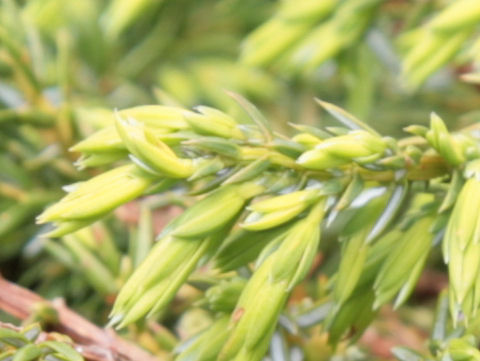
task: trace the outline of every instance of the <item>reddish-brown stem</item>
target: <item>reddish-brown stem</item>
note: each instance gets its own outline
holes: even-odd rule
[[[94,361],[160,361],[160,359],[152,355],[130,342],[121,338],[112,329],[103,329],[95,325],[67,307],[62,300],[55,300],[51,302],[31,291],[6,280],[0,274],[0,309],[9,314],[22,320],[26,319],[32,314],[35,305],[40,303],[47,304],[56,310],[58,317],[58,322],[53,326],[53,330],[68,335],[75,343],[78,351],[82,353],[87,360]]]

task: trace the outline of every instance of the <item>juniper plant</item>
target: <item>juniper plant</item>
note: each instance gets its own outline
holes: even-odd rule
[[[309,274],[325,231],[336,236],[330,242],[341,241],[342,255],[340,264],[327,289],[327,312],[322,323],[332,346],[343,340],[358,338],[382,305],[394,300],[394,306],[399,307],[409,298],[432,250],[441,241],[450,277],[450,313],[456,327],[468,327],[475,320],[478,302],[476,281],[479,261],[477,252],[469,251],[478,241],[478,205],[480,150],[475,126],[450,134],[440,117],[432,113],[430,127],[412,126],[406,128],[413,136],[399,139],[383,136],[344,110],[323,101],[317,102],[341,122],[342,126],[323,129],[297,125],[299,133],[289,138],[275,131],[259,110],[241,96],[232,94],[252,118],[244,123],[216,109],[203,107],[192,110],[163,106],[144,106],[112,112],[110,124],[73,147],[86,159],[96,159],[111,169],[68,188],[68,194],[37,217],[40,223],[51,222],[55,227],[47,236],[60,237],[79,230],[103,218],[121,204],[142,196],[173,189],[195,203],[164,228],[151,250],[120,290],[111,313],[111,325],[122,328],[144,317],[153,317],[163,312],[181,287],[200,266],[210,277],[227,280],[208,289],[201,304],[219,317],[199,339],[178,352],[178,360],[262,360],[291,292]]]
[[[35,236],[22,251],[23,256],[45,249],[57,262],[42,256],[20,271],[20,281],[51,297],[60,294],[96,322],[103,322],[109,309],[112,324],[160,357],[182,360],[259,360],[268,352],[273,360],[295,359],[300,347],[309,360],[309,344],[320,333],[339,351],[359,337],[386,304],[398,308],[407,301],[426,265],[443,263],[448,267],[449,291],[440,296],[428,355],[397,347],[393,354],[402,361],[428,359],[455,360],[478,358],[478,221],[479,172],[478,125],[451,134],[439,116],[432,114],[429,126],[406,127],[411,136],[396,139],[383,135],[336,106],[318,100],[343,126],[316,128],[316,113],[310,110],[312,92],[340,102],[346,85],[347,108],[357,115],[374,111],[374,118],[428,123],[417,116],[419,108],[434,109],[445,115],[475,108],[479,101],[474,87],[449,92],[448,100],[426,82],[445,65],[455,72],[474,71],[478,64],[479,1],[472,0],[417,2],[393,2],[376,0],[192,1],[127,1],[3,0],[0,4],[0,260],[17,257],[23,244]],[[16,332],[13,338],[26,348],[0,341],[1,359],[70,358],[54,347],[40,347]],[[152,240],[152,211],[168,203],[179,204],[185,210]],[[140,225],[120,224],[110,214],[131,200],[141,204]],[[266,107],[272,126],[251,103],[236,95],[226,96],[222,88],[238,91]],[[76,182],[64,188],[69,194],[39,215],[40,231],[33,226],[34,214],[61,197],[60,184]],[[184,344],[154,320],[175,324]],[[109,109],[156,102],[166,105],[139,106],[115,111]],[[419,94],[409,99],[400,83]],[[192,316],[201,327],[183,327]],[[479,82],[474,72],[463,76],[468,81]],[[286,129],[286,119],[293,121],[294,135]],[[47,229],[42,241],[35,235]],[[14,268],[2,263],[2,272]]]

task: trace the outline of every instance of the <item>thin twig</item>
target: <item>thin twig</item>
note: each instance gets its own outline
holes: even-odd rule
[[[0,275],[0,309],[22,320],[27,319],[33,311],[35,305],[39,303],[49,304],[55,309],[58,315],[58,323],[52,327],[56,331],[68,335],[76,344],[77,350],[83,354],[85,358],[91,361],[159,361],[162,360],[151,355],[147,352],[132,343],[121,338],[112,329],[102,329],[82,317],[67,307],[62,300],[55,300],[51,302],[31,291],[6,280]]]

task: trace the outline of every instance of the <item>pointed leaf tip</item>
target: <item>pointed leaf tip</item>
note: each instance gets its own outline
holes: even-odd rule
[[[273,139],[273,132],[270,123],[254,104],[241,95],[232,91],[226,90],[224,91],[239,104],[247,113],[260,129],[266,140],[269,142]]]
[[[380,136],[380,134],[374,129],[354,116],[343,109],[331,103],[322,100],[318,98],[314,98],[315,101],[331,115],[335,118],[341,123],[354,130],[362,129],[367,131],[376,136]]]

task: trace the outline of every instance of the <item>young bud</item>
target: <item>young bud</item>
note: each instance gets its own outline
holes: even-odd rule
[[[278,316],[285,303],[288,294],[283,283],[273,283],[269,282],[269,270],[273,263],[271,256],[254,274],[247,284],[243,291],[237,304],[236,310],[233,312],[229,327],[231,331],[228,339],[217,358],[218,361],[243,360],[260,361],[269,346],[269,339],[274,330]]]
[[[205,236],[221,228],[226,224],[242,210],[247,200],[262,192],[265,188],[254,183],[244,183],[244,184],[224,186],[192,206],[165,228],[161,235],[173,234],[173,236],[183,238],[196,238]]]
[[[73,221],[82,221],[98,219],[117,207],[141,195],[149,186],[153,184],[154,179],[148,176],[133,165],[126,165],[101,174],[77,185],[72,192],[68,194],[58,202],[45,210],[37,219],[39,223]]]
[[[260,361],[268,347],[270,338],[276,326],[276,322],[288,296],[288,292],[305,276],[310,267],[318,246],[320,229],[320,223],[323,217],[325,204],[323,200],[315,205],[306,218],[299,221],[290,229],[278,249],[268,256],[255,272],[244,289],[237,304],[236,309],[230,322],[230,326],[232,330],[228,340],[218,357],[218,361],[237,360]]]
[[[118,115],[122,118],[128,119],[132,118],[150,128],[163,129],[167,132],[170,131],[185,130],[189,128],[188,123],[184,120],[183,115],[185,110],[181,108],[159,105],[146,105],[129,108],[119,111]]]
[[[299,204],[309,204],[317,199],[318,199],[318,190],[312,189],[308,189],[310,190],[305,190],[293,192],[286,194],[274,197],[254,203],[247,208],[253,211],[263,213],[267,213],[274,212],[282,210],[295,206]]]
[[[131,154],[131,158],[136,164],[150,172],[160,174],[174,178],[186,178],[192,175],[194,171],[193,161],[189,159],[181,159],[165,144],[159,140],[146,128],[140,123],[131,118],[127,120],[117,117],[116,122],[116,128],[126,147]]]
[[[214,321],[212,325],[198,335],[194,336],[194,340],[188,340],[188,346],[181,351],[174,361],[215,361],[229,334],[228,330],[229,316],[222,316]]]
[[[294,159],[290,158],[290,157],[276,151],[271,150],[264,148],[256,147],[240,146],[241,154],[240,158],[245,161],[253,161],[262,159],[263,160],[267,160],[271,163],[283,167],[292,168],[294,169],[299,168]]]
[[[445,260],[448,264],[449,272],[449,278],[451,283],[452,301],[451,311],[454,319],[458,317],[457,309],[461,309],[467,322],[472,317],[472,311],[478,308],[479,304],[471,305],[471,295],[479,293],[476,280],[480,277],[479,271],[480,263],[480,215],[480,180],[474,177],[467,180],[463,186],[454,207],[448,223],[443,242],[443,251]],[[475,300],[475,302],[480,302],[480,300]]]
[[[300,204],[291,208],[270,213],[266,214],[262,214],[257,212],[253,212],[249,214],[249,215],[241,225],[242,228],[251,231],[259,231],[273,228],[285,223],[297,216],[307,208],[307,205]]]
[[[116,130],[114,125],[110,125],[92,134],[72,147],[71,146],[70,151],[76,152],[80,152],[89,154],[106,153],[110,153],[121,152],[125,150],[125,146],[122,141]]]
[[[146,315],[150,315],[160,311],[167,306],[181,286],[196,267],[199,261],[210,252],[213,247],[218,247],[218,243],[222,240],[225,235],[225,230],[205,239],[187,240],[170,237],[163,239],[153,247],[150,253],[129,279],[120,291],[111,314],[111,324],[117,324],[120,329]]]
[[[386,148],[386,143],[380,138],[373,135],[369,132],[361,130],[353,131],[346,135],[330,138],[325,140],[313,149],[304,153],[298,158],[297,162],[306,168],[320,170],[337,167],[343,165],[348,164],[358,159],[370,157],[374,160],[382,155]]]
[[[403,129],[404,131],[424,138],[429,129],[427,127],[419,125],[411,125],[404,128]]]
[[[315,200],[319,198],[319,190],[303,190],[275,197],[262,201],[256,203],[249,207],[253,211],[245,220],[241,225],[245,230],[257,231],[272,228],[284,223],[294,218],[310,206]]]
[[[112,314],[112,323],[119,323],[118,327],[122,327],[138,319],[148,313],[150,315],[162,310],[174,296],[176,292],[195,268],[200,260],[211,253],[228,234],[232,224],[247,200],[265,189],[253,183],[225,186],[198,202],[166,226],[161,236],[165,237],[151,251],[145,260],[130,278],[118,295]]]
[[[350,239],[342,241],[344,242],[340,264],[336,279],[334,291],[334,297],[337,307],[341,306],[352,294],[356,287],[358,282],[361,277],[369,250],[369,246],[366,241],[366,236],[368,232],[368,228],[355,233]]]
[[[423,268],[431,247],[433,236],[430,232],[429,229],[433,221],[431,217],[424,217],[413,224],[399,239],[398,244],[387,258],[384,263],[378,274],[374,284],[375,296],[375,303],[374,307],[378,308],[390,300],[398,293],[395,305],[396,307],[405,301],[413,289]],[[406,273],[405,270],[411,270]]]
[[[147,127],[156,135],[161,134],[167,134],[174,131],[188,129],[188,125],[183,118],[184,109],[157,105],[151,105],[149,106],[142,106],[125,109],[117,112],[118,116],[123,119],[133,119]],[[115,115],[110,112],[108,120],[109,125],[91,135],[71,148],[71,151],[90,153],[96,153],[111,152],[117,150],[124,150],[125,147],[113,124],[115,121]]]
[[[246,280],[241,278],[234,278],[230,280],[222,281],[218,284],[208,289],[205,294],[205,298],[207,302],[208,306],[212,311],[219,312],[232,312],[236,305],[240,295],[246,284]]]
[[[298,222],[293,226],[291,230],[282,242],[281,246],[274,254],[275,262],[271,270],[272,281],[276,282],[287,281],[287,291],[292,289],[307,273],[315,255],[320,241],[320,224],[324,214],[324,201],[319,201],[312,209],[306,218]]]
[[[461,148],[450,135],[444,123],[440,117],[434,113],[432,113],[431,118],[430,130],[426,133],[426,138],[432,147],[443,157],[452,165],[458,165],[464,162],[465,158],[462,153]]]
[[[236,121],[227,114],[213,108],[204,106],[200,106],[195,109],[199,112],[198,113],[190,112],[184,112],[184,118],[195,132],[206,135],[212,135],[229,139],[244,139],[245,137],[241,130],[240,130]]]
[[[308,149],[312,149],[323,141],[319,138],[314,135],[307,133],[300,133],[293,137],[292,140],[302,145],[306,148]]]

